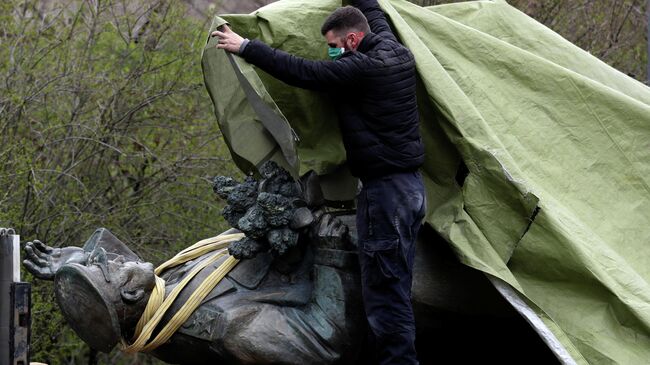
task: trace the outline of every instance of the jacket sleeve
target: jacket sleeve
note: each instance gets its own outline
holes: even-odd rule
[[[344,57],[336,61],[315,61],[295,56],[283,51],[273,48],[258,40],[251,40],[240,55],[248,62],[258,67],[278,79],[290,85],[313,90],[327,90],[339,86],[351,85],[357,81],[362,70],[358,61],[350,57]]]
[[[377,0],[352,0],[351,4],[358,8],[366,17],[369,23],[370,28],[372,32],[386,38],[392,39],[397,42],[397,39],[392,31],[383,11],[379,6]]]

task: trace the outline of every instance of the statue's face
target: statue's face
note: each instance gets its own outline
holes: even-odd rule
[[[151,292],[155,283],[154,267],[151,263],[138,261],[127,261],[121,255],[109,261],[104,256],[99,259],[90,259],[86,266],[78,268],[85,272],[86,276],[92,280],[97,288],[99,288],[103,296],[114,305],[119,307],[123,304],[130,304],[135,303],[141,300]]]
[[[120,336],[128,336],[143,312],[155,282],[153,264],[133,261],[125,261],[119,257],[111,261],[102,260],[89,262],[86,266],[74,263],[65,265],[60,269],[55,278],[55,290],[60,307],[69,324],[82,339],[96,349],[107,352],[119,341]]]
[[[152,264],[147,262],[140,262],[132,261],[120,262],[120,260],[108,261],[108,271],[111,287],[120,293],[121,300],[126,303],[135,303],[141,300],[151,292],[155,284],[155,279],[154,268]]]

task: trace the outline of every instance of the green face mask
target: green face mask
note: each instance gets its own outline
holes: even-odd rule
[[[328,54],[331,59],[335,61],[339,59],[343,54],[345,52],[345,48],[334,48],[330,47],[328,50]]]

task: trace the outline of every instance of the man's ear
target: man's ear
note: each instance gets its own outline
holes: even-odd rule
[[[120,289],[120,293],[123,300],[125,302],[130,304],[135,303],[139,301],[143,298],[145,294],[144,290],[140,288],[132,290],[128,289],[124,287]]]
[[[352,34],[348,34],[343,40],[343,45],[346,51],[350,51],[354,50],[352,46],[353,40],[355,38],[348,36]]]
[[[352,32],[353,33],[349,33],[344,42],[346,50],[356,50],[360,42],[360,38],[359,34]]]

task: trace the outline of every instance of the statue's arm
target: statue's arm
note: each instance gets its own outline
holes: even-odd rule
[[[316,213],[318,221],[311,229],[310,239],[314,256],[314,264],[311,273],[311,293],[309,301],[305,305],[291,306],[278,304],[262,306],[256,309],[255,315],[247,314],[246,320],[234,325],[232,333],[223,340],[230,353],[241,356],[241,361],[294,364],[319,364],[354,363],[355,347],[360,345],[364,329],[357,260],[354,250],[349,250],[347,227],[338,220],[327,214],[321,216]],[[248,312],[248,308],[241,311]]]
[[[355,358],[364,336],[364,327],[362,313],[362,305],[358,298],[360,294],[354,283],[358,278],[339,269],[321,265],[315,265],[312,299],[304,306],[268,305],[238,308],[241,313],[231,314],[239,320],[231,322],[228,330],[221,340],[225,349],[241,363],[277,363],[294,365],[311,364],[342,364],[355,363]]]
[[[352,242],[348,227],[337,218],[325,213],[312,228],[312,240],[314,247],[313,289],[309,305],[295,312],[296,323],[303,323],[307,329],[305,339],[320,356],[320,361],[328,363],[355,363],[356,348],[360,345],[359,339],[364,338],[364,319],[361,298],[360,278],[356,247]],[[329,346],[323,346],[325,342]]]
[[[23,263],[24,267],[32,274],[36,277],[43,280],[52,280],[59,269],[66,264],[73,263],[86,264],[90,253],[79,247],[73,247],[53,248],[37,240],[27,243],[24,249],[26,257]]]

